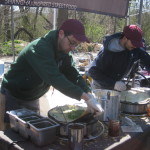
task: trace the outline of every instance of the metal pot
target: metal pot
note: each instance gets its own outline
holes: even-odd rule
[[[130,89],[132,90],[126,91],[121,92],[121,111],[125,113],[134,114],[144,114],[148,111],[146,110],[147,108],[147,104],[150,103],[150,98],[149,100],[150,94],[150,88],[141,87],[138,87],[134,88]]]
[[[63,121],[59,119],[55,119],[57,118],[53,117],[51,111],[54,109],[48,111],[48,117],[54,120],[58,123],[60,124],[59,131],[58,130],[58,135],[65,137],[68,137],[68,133],[69,125],[75,123],[80,123],[84,125],[84,136],[87,137],[90,135],[94,134],[97,130],[96,125],[98,121],[96,118],[95,119],[92,113],[89,113],[85,111],[81,116],[80,116],[76,119],[72,121],[66,122]]]
[[[136,114],[145,114],[146,112],[147,107],[147,103],[145,104],[132,103],[130,102],[121,101],[121,110],[123,113]]]
[[[104,112],[99,118],[99,120],[104,121],[108,121],[108,118],[112,120],[118,120],[119,115],[120,111],[120,93],[116,91],[112,90],[102,89],[97,89],[92,92],[96,95],[95,96],[100,104],[101,104],[104,110]]]
[[[96,126],[98,120],[96,119],[91,120],[90,122],[86,123],[82,123],[84,126],[84,136],[87,137],[90,135],[95,134],[95,131],[97,131]],[[67,124],[61,124],[60,127],[59,132],[60,136],[66,136],[67,138],[68,134],[69,125],[74,123],[69,123]]]
[[[102,89],[96,89],[94,90],[93,91],[94,95],[95,93],[96,98],[101,99],[106,99],[110,100],[112,96],[113,97],[121,95],[120,94],[120,92],[114,90]]]

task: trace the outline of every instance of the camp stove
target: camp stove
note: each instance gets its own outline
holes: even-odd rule
[[[84,140],[91,140],[96,138],[100,136],[104,131],[104,127],[102,123],[100,121],[93,117],[93,114],[85,112],[79,117],[78,118],[71,121],[67,119],[66,114],[64,114],[64,110],[63,107],[57,107],[50,110],[49,109],[48,116],[49,118],[54,120],[58,123],[60,124],[58,132],[58,136],[63,140],[68,140],[69,138],[68,131],[69,133],[69,127],[70,125],[79,123],[83,125],[84,125]],[[56,109],[58,114],[59,112],[61,117],[60,118],[53,114],[54,111],[56,114]]]

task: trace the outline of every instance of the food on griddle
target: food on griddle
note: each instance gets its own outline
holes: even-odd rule
[[[66,105],[62,106],[58,106],[54,108],[49,111],[49,115],[53,117],[55,119],[60,122],[69,122],[73,121],[78,118],[83,114],[86,109],[86,107],[82,107],[77,105]]]
[[[81,109],[78,110],[74,109],[76,110],[72,110],[69,112],[64,114],[67,116],[68,120],[69,119],[75,120],[76,119],[83,114],[84,110],[79,110]]]

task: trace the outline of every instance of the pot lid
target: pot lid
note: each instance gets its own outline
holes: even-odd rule
[[[150,88],[146,88],[138,87],[137,88],[133,88],[130,90],[126,91],[122,91],[121,94],[121,98],[120,96],[121,101],[129,102],[132,103],[145,104],[150,103]]]

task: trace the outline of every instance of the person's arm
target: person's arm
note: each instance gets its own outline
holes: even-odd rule
[[[144,65],[147,71],[150,72],[150,56],[146,51],[142,49],[138,49],[138,56],[141,61],[142,65]]]
[[[90,99],[90,95],[87,93],[83,92],[81,96],[81,100],[82,99],[86,101],[88,101]]]
[[[56,61],[55,52],[56,50],[53,44],[49,44],[52,42],[50,40],[48,44],[47,42],[43,40],[44,41],[39,41],[37,45],[32,45],[34,46],[29,48],[31,49],[22,55],[26,55],[24,57],[30,65],[42,80],[49,85],[51,85],[58,90],[64,94],[72,98],[79,100],[81,99],[81,96],[84,91],[81,88],[70,81],[61,73],[58,67],[58,65]]]
[[[111,78],[105,75],[102,70],[106,69],[105,70],[108,68],[104,65],[106,64],[105,61],[108,61],[104,59],[104,49],[103,45],[100,49],[100,50],[97,56],[92,63],[90,69],[88,71],[89,76],[93,77],[91,78],[93,79],[99,84],[103,87],[112,88],[114,87],[116,81],[115,81]]]
[[[95,68],[94,66],[90,68],[88,72],[89,74],[92,78],[93,79],[99,84],[103,87],[113,88],[115,84],[116,80],[115,82],[112,78],[110,78],[103,74],[101,70],[99,70],[96,66]]]
[[[81,97],[81,98],[85,100],[85,104],[86,103],[88,107],[87,106],[87,111],[89,111],[89,112],[94,114],[95,117],[101,115],[104,111],[100,103],[97,102],[97,101],[92,94],[88,93],[83,93]]]
[[[64,59],[63,60],[62,65],[60,67],[60,71],[64,74],[67,79],[76,85],[80,87],[83,91],[87,93],[88,92],[90,92],[90,89],[83,78],[79,73],[79,71],[75,68],[75,64],[73,60],[72,56],[66,55]]]

